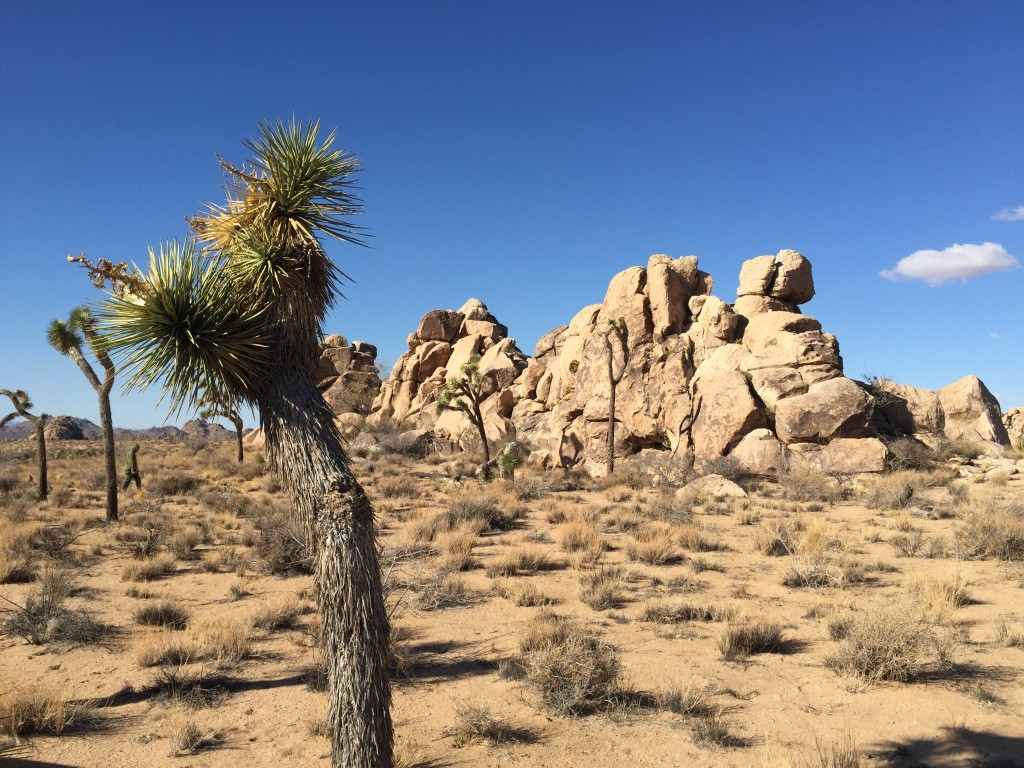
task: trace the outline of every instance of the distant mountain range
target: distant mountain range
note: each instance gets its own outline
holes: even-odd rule
[[[115,439],[122,440],[165,438],[203,437],[207,439],[218,440],[230,439],[234,437],[234,432],[217,423],[212,423],[199,419],[186,422],[181,428],[174,426],[162,426],[143,429],[132,429],[114,428]],[[0,441],[9,441],[25,439],[34,434],[34,425],[26,420],[0,427]],[[63,420],[80,429],[84,439],[101,438],[102,432],[101,428],[88,420],[74,417],[55,417],[50,421]]]

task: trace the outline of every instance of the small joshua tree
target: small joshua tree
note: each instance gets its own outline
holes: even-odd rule
[[[239,413],[231,404],[223,402],[214,402],[207,405],[199,414],[200,418],[207,420],[222,418],[228,419],[235,426],[237,451],[237,459],[238,463],[242,463],[244,459],[243,438],[243,421]]]
[[[61,354],[72,358],[81,370],[97,394],[104,443],[106,495],[106,519],[111,522],[118,519],[118,486],[114,435],[111,411],[110,396],[115,377],[115,367],[103,344],[103,340],[97,330],[95,319],[86,306],[80,306],[71,311],[67,321],[53,320],[48,328],[47,337],[49,344]],[[104,378],[100,380],[84,354],[83,345],[87,346],[104,370]]]
[[[623,318],[608,321],[607,331],[604,337],[608,355],[609,399],[609,412],[607,472],[610,476],[614,471],[615,417],[616,389],[624,374],[628,360],[627,329]],[[613,336],[621,351],[622,361],[621,366],[616,374],[614,365],[615,357],[612,341]]]
[[[12,391],[0,388],[0,395],[7,396],[11,401],[15,410],[0,419],[0,427],[4,426],[10,421],[20,416],[33,423],[35,427],[37,441],[39,478],[38,483],[38,498],[42,501],[47,499],[48,491],[47,464],[45,436],[45,428],[50,416],[46,414],[34,415],[28,411],[34,407],[27,393],[21,390]]]
[[[478,431],[482,446],[485,466],[490,463],[490,453],[480,406],[485,397],[484,388],[485,377],[479,373],[480,355],[473,355],[468,362],[462,366],[461,378],[449,378],[437,401],[438,414],[446,410],[463,412]]]

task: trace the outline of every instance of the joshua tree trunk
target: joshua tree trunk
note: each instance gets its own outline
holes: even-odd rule
[[[48,417],[46,413],[34,418],[36,430],[38,457],[38,472],[39,476],[38,487],[38,497],[40,501],[45,501],[48,497],[48,487],[46,447],[45,428]]]
[[[477,428],[482,445],[484,464],[490,463],[490,456],[489,447],[482,414],[476,398],[471,396],[470,398],[472,405],[472,417],[471,419]]]
[[[243,437],[243,422],[241,418],[237,413],[234,413],[229,417],[235,427],[236,432],[237,458],[238,463],[243,463],[244,458]]]
[[[260,399],[261,422],[265,432],[269,459],[290,491],[305,525],[315,564],[316,597],[322,619],[322,640],[330,684],[329,730],[332,735],[332,768],[391,768],[393,731],[390,715],[389,650],[389,621],[384,603],[373,523],[373,510],[364,491],[349,468],[331,413],[308,372],[293,369],[272,385],[275,389]]]
[[[606,467],[608,476],[614,473],[615,418],[616,388],[617,382],[613,373],[613,357],[612,348],[610,342],[606,339],[608,346],[608,372],[610,388],[609,403],[609,415],[607,445],[608,454]]]
[[[106,505],[106,521],[117,521],[119,516],[118,503],[118,485],[114,433],[113,428],[109,394],[109,389],[105,392],[101,392],[99,399],[99,408],[104,447],[105,459]],[[110,377],[111,383],[114,377]]]

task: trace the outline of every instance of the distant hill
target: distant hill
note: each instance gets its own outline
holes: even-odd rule
[[[159,438],[182,438],[190,436],[201,437],[212,440],[233,439],[233,432],[217,423],[209,423],[199,419],[188,421],[181,429],[175,426],[156,426],[144,429],[125,429],[115,427],[114,432],[116,440],[143,440]],[[34,434],[34,425],[27,421],[20,421],[0,428],[0,441],[14,441],[28,438]],[[75,417],[64,417],[80,429],[85,439],[99,438],[103,432],[100,427],[88,420]]]

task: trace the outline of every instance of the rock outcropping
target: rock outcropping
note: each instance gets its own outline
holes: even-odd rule
[[[335,334],[325,336],[321,343],[321,354],[317,371],[318,385],[328,403],[336,415],[351,413],[364,414],[368,413],[374,398],[380,389],[381,381],[376,365],[377,348],[373,345],[359,340],[349,343],[345,337]]]
[[[531,459],[545,466],[580,466],[600,475],[607,460],[609,423],[615,418],[614,454],[620,457],[653,450],[702,466],[729,455],[747,472],[770,475],[795,462],[846,473],[883,470],[887,451],[878,433],[933,434],[1008,444],[996,401],[976,377],[967,377],[935,393],[893,384],[877,417],[872,387],[845,377],[838,342],[818,321],[799,310],[815,293],[811,263],[799,252],[784,250],[773,256],[761,256],[744,262],[734,305],[712,295],[713,277],[699,269],[697,256],[652,255],[646,267],[632,267],[612,277],[602,303],[583,308],[568,322],[539,339],[532,358],[525,357],[482,303],[473,299],[460,309],[427,312],[373,405],[371,420],[391,418],[465,445],[472,431],[462,414],[447,412],[439,416],[434,405],[445,379],[457,375],[474,354],[481,354],[480,370],[487,378],[484,414],[490,440],[513,434],[533,447]],[[612,380],[616,379],[614,417],[610,413]]]

